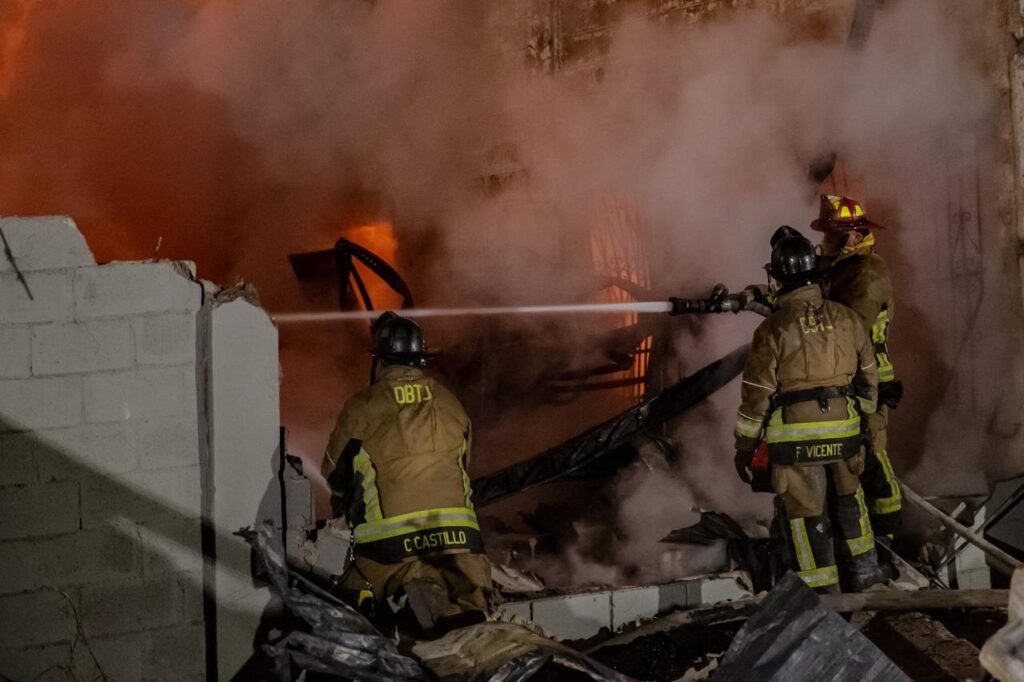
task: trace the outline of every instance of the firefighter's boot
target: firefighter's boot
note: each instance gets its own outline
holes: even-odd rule
[[[863,592],[874,585],[884,583],[887,579],[886,571],[878,563],[874,549],[855,556],[840,557],[842,583],[844,592]]]

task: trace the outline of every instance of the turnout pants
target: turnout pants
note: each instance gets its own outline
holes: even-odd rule
[[[788,547],[790,567],[812,588],[827,589],[840,583],[840,575],[836,557],[855,585],[855,577],[868,570],[875,570],[876,560],[873,535],[863,492],[860,487],[859,476],[863,469],[864,457],[862,453],[842,461],[816,465],[772,465],[772,483],[784,515],[782,524]]]
[[[490,563],[486,554],[458,553],[409,560],[393,564],[383,564],[358,555],[345,574],[342,583],[344,589],[356,593],[362,590],[371,590],[379,613],[384,609],[391,610],[385,603],[388,597],[398,594],[406,584],[417,582],[428,587],[430,609],[435,621],[472,611],[488,612],[488,599],[492,585]]]
[[[888,407],[879,406],[878,412],[867,416],[867,424],[870,437],[870,443],[867,449],[864,471],[861,477],[861,483],[864,493],[873,531],[878,536],[887,538],[891,541],[895,533],[899,529],[902,504],[900,489],[894,475],[887,451],[887,437]]]

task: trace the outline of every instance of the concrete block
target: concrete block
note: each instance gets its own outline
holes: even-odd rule
[[[34,590],[39,584],[36,576],[35,565],[35,547],[40,544],[37,542],[8,541],[0,543],[0,595],[5,595]],[[5,672],[0,667],[0,673]]]
[[[130,322],[126,320],[112,320],[75,323],[62,323],[33,326],[31,339],[32,351],[32,371],[34,375],[64,374],[119,369],[131,366],[133,358]]]
[[[140,681],[144,679],[143,671],[148,664],[147,660],[151,646],[151,633],[147,632],[129,633],[107,637],[91,637],[90,643],[99,665],[109,680],[118,682],[127,681]],[[91,680],[96,677],[86,677]]]
[[[70,271],[25,272],[25,278],[32,295],[31,299],[24,286],[12,271],[0,273],[0,309],[3,313],[3,324],[12,324],[67,321],[72,320],[74,309],[74,299],[72,291],[72,276]]]
[[[133,426],[130,421],[80,426],[67,429],[42,431],[33,435],[39,440],[36,455],[39,480],[45,482],[56,480],[79,479],[87,476],[106,475],[131,471],[138,467]]]
[[[533,621],[548,634],[559,639],[575,640],[588,638],[598,633],[601,628],[608,628],[611,624],[611,596],[609,591],[578,594],[535,600],[532,607]]]
[[[121,581],[112,584],[96,585],[83,588],[81,614],[85,636],[98,636],[166,627],[177,623],[181,605],[179,583],[175,577],[167,576],[153,580]]]
[[[66,669],[73,668],[79,679],[88,680],[97,679],[93,676],[83,674],[84,670],[77,662],[70,642],[60,644],[14,649],[0,649],[0,678],[18,681],[29,680],[36,682],[67,682],[71,679]]]
[[[19,378],[25,378],[31,375],[30,333],[29,326],[1,324],[0,329],[0,379]],[[0,262],[4,262],[1,257]]]
[[[82,382],[80,377],[47,377],[0,381],[0,431],[36,430],[40,429],[71,426],[80,423],[82,416]]]
[[[6,647],[11,648],[45,644],[72,640],[75,635],[75,628],[72,609],[67,598],[54,589],[30,593],[8,596],[0,598],[0,641]],[[78,598],[77,592],[67,591],[68,596],[74,604]]]
[[[723,602],[750,597],[751,593],[735,578],[725,576],[699,580],[700,596],[695,605],[711,605]]]
[[[193,465],[199,464],[199,436],[197,419],[193,416],[144,421],[137,426],[140,466],[144,469],[154,469]]]
[[[205,673],[205,633],[202,625],[188,625],[170,629],[150,632],[150,648],[141,678],[147,682],[184,682],[197,679],[202,679]]]
[[[288,529],[290,533],[305,528],[311,527],[314,523],[314,512],[312,486],[310,480],[304,477],[285,478],[285,497]]]
[[[256,519],[274,518],[279,523],[280,509],[279,488],[275,478],[279,441],[279,369],[277,329],[264,311],[241,298],[205,307],[209,345],[207,398],[209,402],[210,442],[214,495],[212,519],[219,528],[234,529],[251,524]],[[248,563],[248,548],[236,543],[225,549],[218,543],[219,562],[214,578],[218,609],[216,615],[219,677],[228,679],[251,653],[251,641],[256,631],[267,595],[238,579],[231,568],[244,570]]]
[[[140,317],[133,320],[133,329],[135,342],[136,362],[141,365],[166,365],[194,363],[197,355],[196,340],[196,320],[194,314],[172,314]]]
[[[196,399],[194,391],[186,395],[186,376],[181,367],[167,367],[92,374],[84,376],[85,419],[89,422],[103,422],[134,418],[141,419],[189,414],[196,410]]]
[[[181,609],[180,620],[184,623],[200,623],[204,622],[203,587],[202,571],[200,570],[195,572],[179,574],[178,579],[181,592]]]
[[[95,477],[82,480],[82,527],[87,528],[116,525],[124,520],[142,523],[169,521],[178,518],[198,518],[200,514],[201,489],[199,466],[134,472],[119,476]]]
[[[137,527],[142,553],[142,571],[144,577],[154,577],[171,573],[190,572],[202,572],[202,553],[200,519],[192,518],[146,524]]]
[[[141,559],[137,538],[133,533],[110,529],[83,531],[38,542],[29,550],[35,560],[35,572],[39,585],[85,585],[109,581],[130,579],[139,576]]]
[[[76,270],[74,283],[76,319],[119,317],[151,313],[194,312],[199,309],[202,299],[202,286],[184,273],[180,265],[169,261],[155,262],[112,263],[107,265]]]
[[[615,590],[611,593],[612,613],[612,626],[615,630],[638,619],[646,619],[678,609],[688,608],[696,604],[699,594],[699,588],[696,584],[684,581],[656,585]]]
[[[532,602],[527,601],[525,602],[510,602],[504,603],[495,608],[495,614],[496,618],[504,620],[521,619],[527,621],[532,621]]]
[[[0,487],[12,485],[25,485],[35,483],[37,480],[36,453],[38,441],[34,434],[24,433],[0,435]]]
[[[27,538],[68,533],[78,530],[80,524],[79,511],[79,491],[77,483],[63,482],[23,487],[0,488],[0,540]]]
[[[0,218],[0,227],[18,267],[23,272],[81,267],[95,265],[95,260],[82,235],[71,218],[66,216],[27,217]],[[12,271],[13,267],[5,256],[0,259],[0,272]]]

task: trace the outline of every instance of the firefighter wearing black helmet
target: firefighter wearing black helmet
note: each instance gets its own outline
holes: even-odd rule
[[[484,553],[467,471],[470,443],[470,421],[460,402],[435,379],[426,375],[423,368],[434,355],[428,351],[418,324],[387,312],[373,324],[373,349],[374,371],[370,386],[351,398],[340,413],[326,449],[321,470],[331,487],[333,514],[345,517],[353,532],[353,561],[340,582],[343,592],[357,598],[365,609],[370,599],[380,621],[391,611],[387,598],[406,593],[421,628],[429,635],[485,619],[491,587],[490,565]]]
[[[825,272],[811,244],[802,236],[782,232],[774,242],[768,270],[777,288],[775,310],[755,331],[742,382],[742,397],[735,430],[737,472],[748,483],[751,460],[760,442],[765,439],[772,468],[772,484],[788,544],[790,565],[809,586],[826,592],[838,589],[841,567],[846,588],[857,592],[879,580],[873,536],[858,479],[864,464],[860,414],[876,410],[877,371],[873,347],[857,315],[845,306],[824,300],[818,283]]]

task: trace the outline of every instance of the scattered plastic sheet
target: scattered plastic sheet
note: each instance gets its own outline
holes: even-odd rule
[[[738,632],[714,675],[714,682],[747,682],[751,680],[791,682],[909,682],[909,678],[871,642],[836,613],[822,606],[816,594],[795,574],[789,572],[767,596],[757,611]]]
[[[441,679],[447,682],[526,682],[543,672],[545,679],[589,679],[599,682],[628,682],[632,679],[622,675],[583,654],[545,638],[524,627],[505,623],[490,622],[456,630],[437,640],[414,644],[412,656],[400,651],[394,640],[381,634],[367,619],[346,604],[288,568],[280,538],[269,523],[253,531],[240,532],[254,548],[258,572],[267,577],[275,594],[279,596],[290,613],[294,625],[262,645],[263,651],[273,660],[273,680],[292,682],[301,671],[337,676],[359,682],[412,681]]]
[[[264,652],[273,659],[278,680],[291,681],[294,668],[328,674],[341,675],[359,682],[376,682],[425,680],[429,677],[416,660],[399,652],[394,641],[380,633],[367,619],[350,607],[310,582],[289,572],[280,538],[269,523],[243,534],[255,550],[258,571],[269,579],[272,589],[282,600],[287,609],[303,628],[291,631],[263,645]]]

